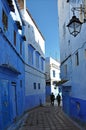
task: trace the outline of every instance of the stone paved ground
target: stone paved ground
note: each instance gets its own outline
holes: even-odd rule
[[[47,105],[40,107],[34,109],[28,112],[18,121],[9,128],[6,130],[84,130],[81,127],[71,120],[62,112],[61,107],[57,107],[57,105],[53,106],[55,107],[51,106],[49,105],[51,104],[47,104]]]

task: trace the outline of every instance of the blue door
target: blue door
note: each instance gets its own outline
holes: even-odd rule
[[[16,88],[16,83],[14,82],[13,81],[11,85],[12,93],[12,109],[13,113],[12,111],[13,115],[13,116],[14,121],[17,115],[17,101]]]
[[[62,89],[63,103],[63,109],[65,112],[66,113],[69,115],[70,113],[70,98],[71,86],[63,86]]]
[[[9,117],[9,102],[8,89],[8,80],[0,80],[0,84],[1,96],[1,103],[2,107],[1,112],[2,110],[2,116],[3,126],[5,129],[7,125],[8,126],[10,120]]]
[[[63,108],[66,114],[67,112],[68,116],[70,112],[70,102],[69,93],[67,92],[65,92],[65,95],[63,97]]]

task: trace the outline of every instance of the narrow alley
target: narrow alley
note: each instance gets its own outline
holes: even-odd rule
[[[26,113],[22,118],[22,119],[19,120],[9,128],[6,130],[83,130],[82,128],[70,119],[62,112],[62,108],[57,106],[57,104],[54,105],[56,106],[51,106],[50,103],[46,103],[46,105],[45,106],[41,106],[31,110]]]

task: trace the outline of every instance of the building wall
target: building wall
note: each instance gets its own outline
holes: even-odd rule
[[[46,79],[46,91],[47,93],[46,94],[47,96],[50,95],[51,92],[53,92],[56,97],[59,92],[59,88],[54,86],[56,85],[52,82],[57,81],[57,82],[60,81],[60,63],[51,57],[46,57],[45,67]]]
[[[1,57],[0,64],[0,114],[0,130],[6,129],[9,125],[15,121],[17,117],[21,116],[25,111],[39,105],[41,105],[45,103],[45,41],[42,35],[34,21],[28,11],[28,10],[25,9],[26,5],[25,6],[26,0],[22,1],[22,3],[20,0],[16,1],[17,0],[12,0],[12,3],[8,1],[4,1],[0,0],[0,14],[1,18],[0,25],[0,44],[1,42],[0,53]],[[8,5],[11,4],[10,6]]]
[[[20,53],[20,42],[22,45],[22,50],[24,47],[23,45],[22,34],[21,30],[19,30],[17,25],[14,20],[14,19],[19,21],[22,24],[21,20],[19,16],[19,14],[17,10],[16,4],[17,3],[13,2],[14,11],[11,10],[6,1],[2,1],[2,0],[0,2],[0,19],[1,17],[0,24],[0,44],[1,42],[0,51],[0,114],[0,130],[6,129],[16,118],[22,114],[23,114],[24,110],[24,85],[25,81],[24,76],[24,64],[23,60],[24,56],[24,51],[22,51],[22,56]],[[7,30],[5,27],[2,18],[3,9],[8,19],[8,23]],[[14,44],[14,29],[16,33],[16,47]],[[16,16],[15,14],[16,12]],[[22,105],[22,109],[21,107]]]
[[[24,33],[26,37],[25,48],[25,110],[30,109],[41,104],[44,104],[45,102],[45,42],[43,37],[41,33],[35,23],[30,14],[28,10],[24,11],[26,10],[21,10],[21,12],[24,22],[25,22]]]
[[[69,89],[69,86],[71,86],[70,91],[69,93],[64,94],[64,100],[62,101],[66,102],[65,98],[68,94],[69,100],[67,104],[69,104],[67,105],[65,105],[64,110],[67,113],[71,116],[78,119],[85,121],[86,121],[86,113],[83,108],[86,104],[86,96],[85,92],[86,90],[85,83],[86,85],[85,70],[86,70],[85,67],[86,62],[85,59],[86,58],[85,51],[86,45],[85,32],[86,34],[85,27],[86,25],[84,24],[82,25],[81,32],[75,37],[69,34],[68,28],[66,26],[71,18],[72,18],[72,14],[73,16],[71,9],[72,7],[68,1],[68,3],[65,1],[59,0],[58,3],[59,7],[58,5],[59,25],[59,30],[60,46],[61,64],[61,79],[67,79],[68,81],[67,83],[63,84],[63,86],[67,86]],[[78,58],[79,64],[76,64],[76,56],[78,52]],[[76,13],[77,18],[78,17],[81,17],[79,13]],[[65,26],[63,28],[63,26],[65,22]],[[63,38],[63,33],[65,34]],[[69,109],[67,109],[68,106],[69,105]],[[76,4],[77,6],[80,4]]]

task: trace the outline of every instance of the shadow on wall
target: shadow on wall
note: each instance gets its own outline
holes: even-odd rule
[[[36,41],[35,31],[32,25],[27,23],[28,27],[28,29],[26,33],[28,34],[28,39],[27,39],[29,43],[30,40],[31,44],[32,46],[33,44],[33,48],[34,47],[39,50],[36,51],[41,52],[42,55],[44,55],[43,50],[41,48],[41,44],[40,46],[39,41],[40,40]]]

